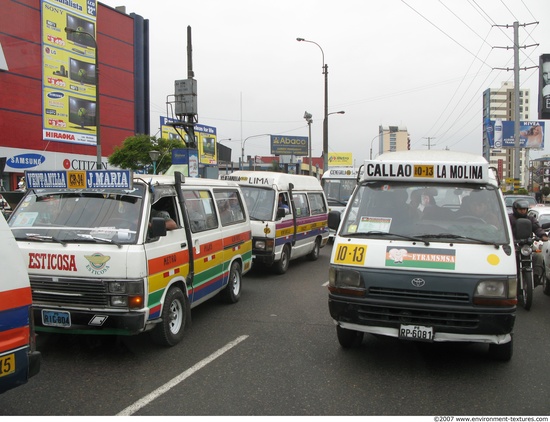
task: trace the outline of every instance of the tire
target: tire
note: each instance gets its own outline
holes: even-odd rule
[[[307,256],[307,258],[311,261],[315,261],[319,258],[320,254],[320,238],[316,238],[315,241],[313,249]]]
[[[284,245],[281,254],[280,260],[275,263],[274,268],[275,273],[281,275],[286,273],[289,267],[290,259],[290,249],[288,245]]]
[[[518,273],[520,278],[518,281],[518,301],[521,306],[526,310],[530,310],[532,305],[533,295],[533,275],[532,271],[527,271],[523,270]]]
[[[513,338],[510,342],[502,344],[489,344],[489,355],[491,359],[501,361],[509,361],[513,354]]]
[[[340,344],[345,350],[350,348],[359,346],[362,342],[364,333],[359,331],[351,330],[343,328],[339,325],[336,327],[338,340]]]
[[[154,342],[162,346],[170,347],[179,343],[183,339],[184,331],[188,318],[188,308],[185,296],[180,288],[175,286],[170,288],[166,296],[161,314],[162,322],[158,323],[152,331],[151,335]]]
[[[231,264],[228,283],[221,293],[222,298],[224,302],[229,303],[234,303],[238,302],[241,294],[242,280],[241,264],[236,261]]]
[[[546,275],[543,275],[543,291],[545,295],[550,296],[550,280]]]

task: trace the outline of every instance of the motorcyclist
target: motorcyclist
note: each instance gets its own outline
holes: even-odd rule
[[[509,216],[514,240],[516,237],[516,223],[519,218],[526,218],[530,220],[532,224],[532,232],[543,241],[548,241],[548,237],[544,229],[540,225],[536,218],[527,214],[529,206],[529,202],[523,199],[519,199],[513,202],[513,212]],[[537,282],[541,279],[544,273],[544,259],[541,253],[532,253],[533,269]]]

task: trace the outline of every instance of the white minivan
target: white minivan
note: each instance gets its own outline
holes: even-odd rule
[[[498,360],[510,360],[513,350],[513,330],[516,313],[517,295],[516,259],[513,239],[504,201],[496,175],[482,156],[449,151],[405,151],[384,154],[365,162],[362,175],[343,216],[338,212],[329,213],[329,226],[337,231],[329,271],[329,311],[335,323],[339,343],[346,348],[360,343],[365,333],[395,337],[399,339],[432,342],[475,342],[488,344],[490,354]]]
[[[305,256],[314,261],[318,259],[321,248],[325,246],[328,240],[328,207],[324,192],[319,182],[315,177],[263,171],[236,171],[231,174],[219,176],[223,180],[232,180],[240,185],[250,214],[252,230],[252,245],[254,262],[270,266],[277,274],[283,274],[288,270],[290,261]]]

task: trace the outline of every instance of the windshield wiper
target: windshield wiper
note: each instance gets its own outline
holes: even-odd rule
[[[53,236],[42,235],[35,233],[26,233],[25,235],[27,239],[36,240],[44,242],[49,242],[53,241],[62,244],[64,247],[67,243]]]
[[[494,245],[498,250],[499,245],[503,245],[501,244],[484,240],[467,236],[459,235],[448,233],[441,233],[439,234],[429,234],[419,235],[418,237],[424,238],[443,239],[441,238],[453,239],[457,239],[473,241],[481,244],[488,245]]]
[[[119,248],[123,245],[111,239],[101,238],[103,237],[98,237],[88,234],[77,234],[77,236],[81,237],[81,238],[97,242],[109,243],[117,245]]]
[[[346,207],[347,203],[346,201],[342,201],[336,198],[328,197],[327,200],[328,202],[332,202],[331,201],[339,204]]]
[[[357,237],[373,235],[380,236],[393,236],[412,241],[420,242],[424,243],[425,246],[429,246],[430,243],[426,240],[419,237],[415,237],[398,234],[389,232],[375,231],[366,232],[348,233],[342,236],[345,237]]]

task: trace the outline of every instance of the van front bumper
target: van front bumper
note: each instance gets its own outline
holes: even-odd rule
[[[420,304],[405,304],[397,302],[368,301],[338,297],[329,295],[329,311],[336,324],[344,328],[368,333],[399,337],[399,328],[403,325],[412,325],[432,327],[434,332],[433,341],[466,341],[496,343],[505,343],[510,340],[510,336],[515,322],[515,307],[507,308],[469,307]]]
[[[72,310],[50,308],[44,307],[38,309],[35,305],[34,310],[35,331],[40,332],[71,333],[76,334],[101,334],[132,335],[137,334],[145,330],[146,317],[145,312],[126,312],[98,311]],[[51,310],[59,312],[68,312],[70,315],[70,326],[56,326],[44,325],[42,317],[42,310]]]

